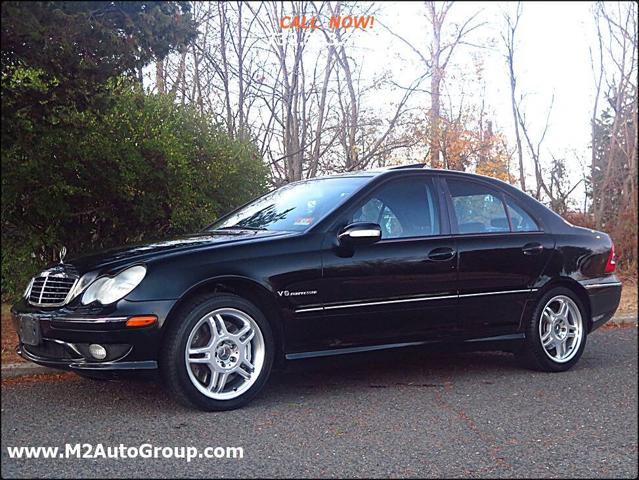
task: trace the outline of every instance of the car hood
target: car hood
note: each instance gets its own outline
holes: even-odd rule
[[[129,264],[139,262],[166,255],[182,252],[231,244],[248,242],[261,239],[290,235],[292,232],[259,231],[244,230],[231,230],[227,231],[204,232],[179,236],[155,242],[119,247],[78,257],[68,260],[69,264],[73,265],[81,274],[90,271],[111,268],[115,268]]]

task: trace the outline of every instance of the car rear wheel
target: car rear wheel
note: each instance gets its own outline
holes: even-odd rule
[[[580,300],[573,291],[564,287],[558,287],[547,292],[539,301],[527,325],[525,345],[522,354],[524,361],[531,367],[538,370],[554,372],[569,370],[579,359],[585,347],[587,334],[587,327],[585,310]]]
[[[180,401],[205,410],[228,410],[241,407],[253,398],[261,389],[269,376],[273,361],[274,343],[270,325],[260,310],[252,303],[238,296],[229,294],[215,294],[194,299],[177,317],[172,319],[160,361],[161,373],[171,389]]]

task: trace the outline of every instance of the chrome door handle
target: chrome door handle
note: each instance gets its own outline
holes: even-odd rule
[[[542,244],[537,243],[530,243],[525,245],[522,249],[524,255],[536,255],[541,254],[544,248]]]
[[[429,252],[428,256],[429,260],[440,261],[448,260],[454,257],[456,252],[453,248],[447,247],[443,247],[439,248],[436,248]]]

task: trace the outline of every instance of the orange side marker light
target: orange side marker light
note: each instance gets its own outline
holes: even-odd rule
[[[126,323],[126,327],[146,327],[155,324],[157,321],[157,316],[153,315],[149,315],[145,316],[135,316],[128,319]]]

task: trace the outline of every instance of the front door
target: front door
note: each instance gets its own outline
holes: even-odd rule
[[[443,203],[436,177],[424,174],[413,175],[390,180],[376,188],[369,196],[347,211],[337,228],[353,222],[370,222],[380,224],[383,239],[374,244],[356,247],[346,252],[331,246],[337,231],[329,232],[322,257],[323,265],[324,315],[323,342],[326,349],[379,345],[399,344],[452,337],[459,333],[456,314],[457,253],[447,222],[440,207]]]

